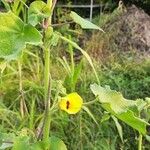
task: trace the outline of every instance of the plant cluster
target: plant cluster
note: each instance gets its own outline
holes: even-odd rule
[[[111,118],[115,124],[121,141],[123,142],[123,137],[122,128],[118,120],[120,120],[131,127],[139,133],[138,145],[138,149],[142,150],[142,138],[144,137],[149,138],[146,128],[149,124],[149,115],[150,98],[131,100],[125,99],[121,93],[110,89],[109,86],[100,87],[100,80],[94,65],[88,54],[76,43],[72,40],[71,35],[66,37],[65,35],[55,29],[52,20],[53,11],[57,1],[47,0],[47,4],[43,1],[34,1],[28,6],[26,0],[13,0],[15,1],[2,0],[3,3],[6,9],[6,12],[0,13],[0,68],[1,72],[0,77],[0,101],[0,120],[1,124],[0,129],[0,149],[25,150],[62,150],[71,149],[75,142],[73,135],[74,131],[78,133],[79,139],[76,149],[89,149],[89,147],[84,146],[83,139],[83,126],[82,122],[85,112],[90,117],[85,120],[88,125],[88,119],[93,120],[95,127],[100,126],[100,124],[94,116],[90,109],[93,105],[97,105],[101,109],[105,110],[104,115],[100,110],[101,119],[101,123]],[[90,85],[90,95],[87,101],[85,101],[85,97],[80,95],[81,89],[77,90],[77,82],[81,75],[82,67],[84,62],[82,58],[77,64],[74,58],[74,51],[75,49],[81,52],[86,59],[92,69],[92,73],[95,77],[96,83]],[[70,61],[68,61],[66,57],[61,57],[57,59],[62,65],[66,71],[66,74],[61,69],[62,67],[55,68],[55,73],[52,67],[53,61],[53,54],[60,41],[68,44],[68,50]],[[84,29],[93,29],[99,31],[104,32],[101,28],[90,22],[84,19],[74,12],[70,12],[70,20],[78,24]],[[61,71],[60,80],[55,79],[54,76],[57,71]],[[103,148],[106,141],[105,140],[100,144],[95,140],[95,145],[99,144],[98,148]],[[66,134],[72,134],[68,138],[68,140],[64,139]],[[76,122],[79,127],[76,131]],[[95,133],[92,137],[99,136]],[[96,148],[93,143],[92,147]],[[87,131],[91,131],[87,127]],[[67,73],[67,78],[64,77]],[[83,90],[88,90],[83,87]],[[78,112],[79,115],[75,116]]]

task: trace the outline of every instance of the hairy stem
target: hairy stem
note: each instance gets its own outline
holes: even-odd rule
[[[51,91],[50,93],[51,89],[50,76],[50,45],[46,45],[44,42],[44,58],[45,62],[44,71],[44,86],[45,102],[45,113],[44,117],[43,132],[43,140],[45,144],[46,144],[45,149],[46,150],[48,149],[49,145],[47,144],[49,140],[50,130],[50,121],[51,123],[50,114],[50,103],[51,103],[50,99]],[[51,14],[47,20],[46,19],[47,24],[46,22],[47,25],[45,29],[45,32],[47,32],[47,28],[51,25]],[[52,0],[47,0],[47,4],[51,9],[52,7]]]
[[[45,66],[44,70],[45,68],[44,73],[44,84],[45,92],[44,90],[45,96],[45,113],[44,124],[43,135],[43,139],[46,143],[47,142],[49,138],[50,130],[49,131],[50,127],[50,51],[47,47],[45,50]]]

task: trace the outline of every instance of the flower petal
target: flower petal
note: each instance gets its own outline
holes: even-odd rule
[[[81,108],[83,103],[83,99],[76,93],[72,93],[68,95],[67,96],[62,98],[59,103],[60,110],[61,109],[65,111],[70,114],[75,114],[80,111]]]

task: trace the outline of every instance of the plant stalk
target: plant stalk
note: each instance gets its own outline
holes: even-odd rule
[[[138,146],[138,150],[142,150],[142,141],[143,137],[141,133],[139,133]]]
[[[45,150],[47,150],[49,146],[48,143],[49,143],[50,127],[50,121],[51,123],[50,114],[50,106],[51,100],[50,102],[51,91],[50,74],[50,46],[45,44],[44,42],[44,57],[45,61],[44,72],[44,90],[45,106],[45,113],[44,117],[43,132],[43,141],[45,144]],[[47,26],[46,27],[45,31],[46,33],[47,29],[51,24],[51,16],[53,15],[50,15],[48,19],[46,21]],[[52,0],[47,0],[47,4],[51,9],[52,7]]]
[[[44,96],[45,100],[45,115],[44,120],[43,135],[43,141],[47,143],[49,139],[50,129],[50,89],[51,91],[50,84],[50,52],[49,48],[45,48],[44,53],[45,51],[45,61],[44,76],[44,88],[45,92],[44,90],[45,98]]]

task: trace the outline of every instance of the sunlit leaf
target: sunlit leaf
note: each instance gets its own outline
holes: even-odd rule
[[[29,8],[29,12],[28,16],[29,15],[28,19],[30,24],[34,26],[41,22],[44,18],[48,18],[50,15],[51,11],[47,4],[42,1],[35,1],[31,3]]]
[[[92,84],[94,85],[91,85],[91,89],[95,96],[98,96],[100,102],[102,107],[109,112],[133,128],[139,131],[140,133],[145,134],[146,134],[146,126],[149,125],[147,122],[140,118],[138,117],[136,111],[135,113],[133,107],[137,107],[136,105],[136,101],[128,100],[123,97],[121,93],[115,91],[110,89],[111,88],[107,87],[104,88],[96,84]]]
[[[15,59],[20,55],[22,51],[25,47],[27,43],[29,44],[38,45],[42,43],[42,37],[40,33],[33,27],[31,25],[27,25],[23,23],[23,22],[19,17],[15,16],[12,12],[7,12],[9,13],[0,13],[0,58],[9,59],[7,60]]]
[[[84,29],[94,29],[99,30],[104,32],[101,28],[89,21],[81,17],[76,13],[72,11],[70,15],[71,17],[74,21],[75,22],[80,25],[82,25],[80,26]]]

